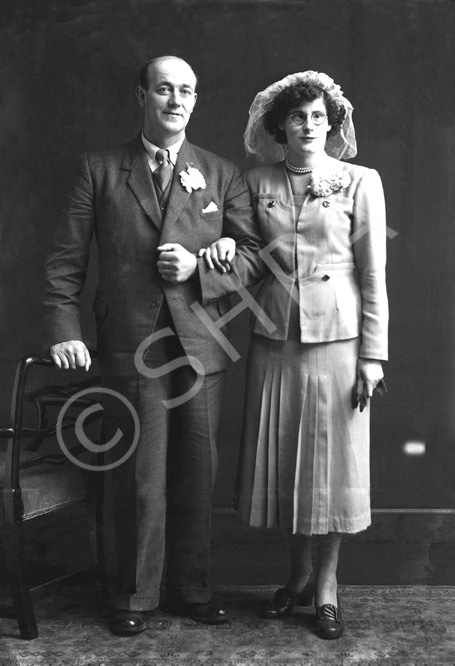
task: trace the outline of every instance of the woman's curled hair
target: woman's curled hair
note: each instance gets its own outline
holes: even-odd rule
[[[276,95],[270,107],[264,115],[264,127],[268,133],[272,135],[278,143],[283,144],[287,142],[284,130],[280,128],[292,110],[297,108],[304,102],[310,102],[318,98],[323,98],[327,112],[328,122],[331,127],[328,133],[328,136],[338,133],[346,115],[346,111],[343,105],[338,103],[326,93],[323,89],[316,85],[303,82],[299,82],[289,86]]]

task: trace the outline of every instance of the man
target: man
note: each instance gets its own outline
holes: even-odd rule
[[[192,306],[199,304],[214,323],[230,309],[228,293],[233,291],[233,278],[244,284],[254,283],[261,240],[254,230],[252,210],[244,183],[235,165],[189,143],[184,132],[196,102],[196,77],[190,66],[180,58],[165,55],[144,65],[136,95],[145,115],[142,134],[130,143],[83,156],[48,259],[45,303],[52,336],[51,356],[58,368],[90,367],[91,360],[81,332],[79,320],[79,296],[86,277],[90,241],[95,231],[99,254],[99,282],[93,308],[97,319],[98,357],[104,385],[128,398],[139,418],[140,430],[136,450],[113,471],[118,563],[118,578],[110,621],[112,633],[133,634],[146,629],[144,613],[158,607],[161,578],[165,579],[167,611],[210,624],[228,620],[227,612],[213,602],[208,573],[211,495],[216,468],[216,440],[228,355]],[[137,433],[112,399],[105,407],[105,425],[108,433],[120,431],[132,440]],[[213,271],[197,253],[224,235],[237,241],[236,259],[231,263],[235,248],[221,249]]]

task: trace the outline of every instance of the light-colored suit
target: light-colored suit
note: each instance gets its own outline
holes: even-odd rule
[[[198,260],[198,275],[180,284],[163,281],[157,269],[157,247],[167,242],[178,243],[193,253],[226,235],[238,241],[234,272],[243,284],[255,282],[261,238],[254,231],[254,217],[249,194],[241,174],[233,164],[184,140],[178,155],[165,212],[161,211],[143,144],[139,137],[126,145],[83,155],[48,258],[45,306],[50,328],[50,344],[84,337],[79,322],[79,296],[86,277],[91,237],[96,234],[99,257],[99,281],[93,308],[97,319],[98,357],[105,385],[127,397],[140,417],[140,438],[134,454],[115,470],[116,519],[118,524],[119,582],[113,603],[117,609],[148,610],[157,607],[166,547],[168,589],[186,602],[207,603],[211,595],[208,577],[211,492],[216,469],[216,441],[224,377],[230,358],[191,306],[200,303],[208,316],[215,321],[229,310],[229,292],[233,291],[231,277],[207,268],[203,259]],[[139,373],[133,361],[138,345],[155,331],[158,322],[158,328],[171,328],[172,335],[152,345],[146,361],[159,372],[152,378]],[[132,439],[132,424],[120,416],[119,403],[106,403],[106,427],[115,433],[118,428]],[[162,402],[185,394],[195,386],[198,363],[204,367],[204,386],[194,397],[170,411]],[[179,177],[189,164],[200,171],[207,187],[187,192]],[[163,367],[173,363],[173,372]]]
[[[307,343],[323,342],[353,338],[361,335],[360,357],[387,360],[387,333],[388,309],[385,278],[386,242],[385,207],[382,185],[378,173],[374,170],[346,163],[342,164],[351,181],[349,186],[325,197],[317,197],[311,194],[305,198],[299,217],[295,220],[293,196],[284,162],[256,168],[246,173],[246,181],[252,197],[261,234],[266,243],[263,253],[270,270],[256,297],[258,303],[276,326],[274,332],[266,331],[260,319],[253,317],[252,330],[261,335],[283,341],[288,337],[292,306],[297,302],[300,325],[300,341]],[[336,160],[328,159],[329,164],[340,165]]]

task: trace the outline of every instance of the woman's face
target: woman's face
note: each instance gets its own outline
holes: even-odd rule
[[[326,105],[322,97],[309,102],[305,101],[300,105],[292,110],[280,128],[284,130],[287,140],[289,160],[297,165],[301,161],[303,157],[307,158],[312,156],[316,156],[324,152],[327,134],[331,127],[328,122]]]

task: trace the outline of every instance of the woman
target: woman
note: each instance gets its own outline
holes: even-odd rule
[[[262,617],[279,618],[291,612],[295,605],[310,605],[315,600],[317,633],[323,638],[339,638],[345,629],[337,593],[337,564],[342,535],[362,531],[370,524],[369,450],[369,409],[367,401],[383,377],[381,361],[387,359],[387,329],[388,313],[385,281],[386,235],[383,189],[377,171],[338,161],[357,154],[351,105],[334,81],[325,74],[309,71],[287,76],[257,95],[252,105],[245,135],[246,150],[268,164],[245,173],[261,232],[267,244],[262,252],[268,273],[255,300],[276,327],[272,330],[264,325],[264,317],[254,318],[247,368],[247,382],[239,481],[239,515],[251,525],[271,527],[281,526],[289,530],[290,576],[287,582],[262,609]],[[219,242],[206,251],[206,260],[217,258],[226,251]],[[311,539],[317,535],[318,569],[313,573]]]

